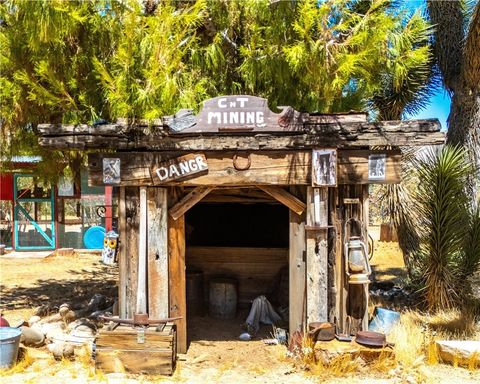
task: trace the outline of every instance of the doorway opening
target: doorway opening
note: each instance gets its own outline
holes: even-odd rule
[[[249,330],[244,325],[251,308],[253,300],[264,295],[281,318],[279,326],[288,329],[288,299],[289,209],[266,196],[262,202],[244,203],[224,201],[216,202],[214,196],[198,204],[186,213],[186,239],[187,333],[189,343],[193,341],[219,341],[238,340],[240,334]],[[260,325],[260,329],[253,335],[255,339],[272,338],[272,325]]]

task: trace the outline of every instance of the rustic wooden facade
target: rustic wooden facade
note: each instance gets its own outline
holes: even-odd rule
[[[196,116],[190,111],[182,110],[177,115],[150,122],[121,120],[116,123],[96,126],[40,124],[40,144],[45,147],[69,150],[100,150],[89,155],[89,182],[93,185],[104,185],[105,177],[104,159],[119,159],[119,178],[111,184],[120,187],[119,214],[120,247],[119,254],[120,279],[119,286],[120,318],[132,318],[135,313],[146,310],[151,318],[182,316],[176,323],[178,335],[178,352],[185,352],[187,347],[186,322],[185,269],[186,263],[202,268],[209,276],[220,270],[237,272],[240,283],[240,299],[248,299],[259,293],[255,286],[241,283],[249,277],[258,282],[267,280],[285,264],[289,269],[289,332],[303,329],[307,323],[315,321],[335,321],[344,329],[347,316],[352,317],[354,330],[366,326],[368,285],[349,285],[345,276],[344,247],[344,223],[351,217],[368,224],[368,185],[372,183],[396,183],[400,181],[400,146],[417,146],[441,144],[446,140],[437,120],[368,122],[364,113],[326,115],[300,113],[287,106],[278,114],[268,110],[267,100],[249,96],[227,96],[206,101],[203,110]],[[223,247],[186,247],[185,214],[198,202],[251,204],[276,202],[289,208],[288,248]],[[316,150],[324,150],[336,159],[323,186],[312,186],[312,158]],[[382,159],[380,177],[368,168],[372,158]],[[145,290],[138,289],[138,281],[145,281]],[[366,225],[359,230],[366,239]],[[107,149],[116,153],[100,152]]]

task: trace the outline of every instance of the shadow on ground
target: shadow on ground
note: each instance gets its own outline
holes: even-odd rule
[[[1,304],[2,308],[11,310],[48,304],[52,306],[58,306],[64,303],[82,304],[89,301],[95,293],[103,294],[108,297],[113,297],[117,295],[117,289],[116,285],[117,273],[109,267],[100,266],[94,271],[84,269],[78,270],[69,270],[70,279],[37,279],[34,286],[24,287],[18,286],[10,287],[0,284]]]

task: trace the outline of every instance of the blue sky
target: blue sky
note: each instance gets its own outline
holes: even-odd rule
[[[446,122],[449,114],[451,101],[449,96],[444,90],[440,90],[439,92],[430,98],[430,102],[427,108],[416,114],[408,117],[414,119],[434,118],[438,118],[442,126],[442,130],[447,130],[447,124]]]

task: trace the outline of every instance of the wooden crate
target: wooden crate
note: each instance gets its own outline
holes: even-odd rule
[[[172,375],[175,369],[176,357],[176,325],[168,323],[161,331],[157,331],[152,327],[145,331],[145,343],[137,343],[137,330],[130,327],[120,326],[113,331],[101,330],[96,340],[96,344],[95,367],[105,373],[120,372],[126,372],[138,374],[167,375]]]

